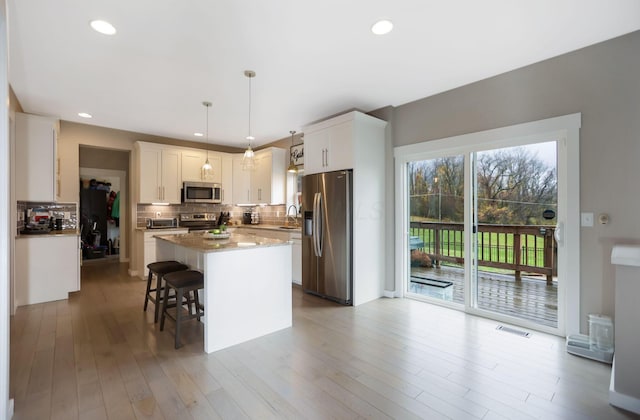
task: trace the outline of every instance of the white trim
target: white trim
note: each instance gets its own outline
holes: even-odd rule
[[[638,414],[640,414],[640,399],[629,396],[615,391],[615,355],[612,368],[609,391],[609,404],[616,407]]]
[[[581,126],[581,114],[577,113],[569,115],[440,139],[394,148],[394,154],[396,169],[396,294],[404,297],[404,283],[408,273],[408,234],[409,230],[407,214],[408,210],[406,168],[408,162],[461,154],[465,156],[465,180],[471,180],[468,156],[471,150],[483,150],[550,141],[552,139],[558,141],[558,179],[564,180],[558,184],[558,196],[564,198],[565,207],[559,207],[557,218],[559,224],[563,227],[565,239],[558,247],[558,273],[563,279],[558,290],[559,318],[558,328],[551,331],[536,324],[536,329],[561,335],[578,333],[580,329],[580,275],[579,176],[579,130]],[[469,256],[471,240],[470,229],[465,229],[465,253]],[[470,310],[472,297],[465,293],[465,305],[468,312],[482,314],[482,311]],[[471,226],[471,216],[469,206],[465,206],[465,226]],[[471,276],[470,269],[465,263],[465,281],[470,282]],[[469,196],[469,182],[465,182],[465,197]],[[572,247],[566,244],[579,244]],[[468,284],[465,290],[471,290]]]

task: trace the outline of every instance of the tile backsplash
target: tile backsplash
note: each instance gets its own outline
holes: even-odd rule
[[[40,202],[35,202],[17,201],[17,231],[19,232],[25,227],[25,211],[28,209],[42,209],[48,212],[51,218],[56,219],[63,219],[62,226],[63,229],[78,229],[78,212],[76,203],[62,203]]]
[[[258,205],[254,207],[239,207],[231,205],[215,204],[192,204],[170,205],[167,206],[157,205],[137,204],[137,221],[136,226],[141,228],[146,226],[146,219],[159,217],[162,218],[178,218],[180,213],[192,213],[205,212],[217,214],[221,212],[229,212],[233,224],[242,224],[242,216],[245,211],[257,211],[260,215],[260,223],[279,225],[284,224],[286,217],[286,209],[284,205]]]

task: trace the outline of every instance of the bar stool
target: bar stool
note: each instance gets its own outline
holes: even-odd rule
[[[195,318],[199,320],[204,314],[204,307],[199,303],[198,290],[204,288],[204,278],[201,272],[193,270],[171,272],[164,276],[165,285],[164,290],[164,297],[162,301],[163,308],[160,320],[160,331],[164,330],[165,315],[174,320],[176,324],[175,333],[175,349],[181,348],[180,339],[180,326],[182,322]],[[175,289],[175,301],[169,302],[169,289]],[[187,305],[186,315],[182,307],[183,298]],[[175,316],[170,313],[168,309],[176,307]],[[193,298],[190,296],[193,292]]]
[[[147,267],[149,271],[144,304],[144,311],[146,311],[150,299],[155,305],[154,314],[154,323],[158,322],[160,308],[160,304],[162,300],[161,292],[163,291],[162,282],[164,276],[169,273],[179,271],[183,271],[188,269],[187,265],[174,261],[161,261],[148,264]],[[154,274],[156,278],[156,283],[155,288],[151,288]],[[151,295],[155,291],[155,296]]]

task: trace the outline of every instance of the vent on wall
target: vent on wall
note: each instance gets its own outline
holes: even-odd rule
[[[497,330],[517,335],[526,338],[530,338],[532,334],[529,332],[523,331],[513,328],[507,327],[502,325],[498,325],[495,330]]]

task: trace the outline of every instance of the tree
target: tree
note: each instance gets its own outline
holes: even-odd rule
[[[555,169],[550,167],[535,154],[525,147],[514,147],[477,153],[476,171],[478,207],[478,219],[480,223],[529,225],[547,223],[541,216],[544,209],[557,207],[557,177]],[[408,163],[409,188],[411,216],[423,219],[462,222],[464,215],[464,157],[460,155],[413,162]]]

